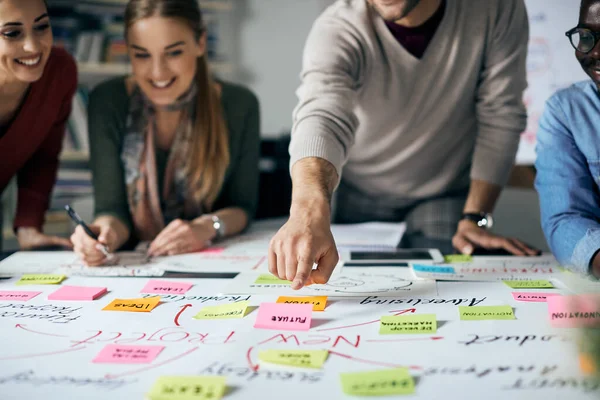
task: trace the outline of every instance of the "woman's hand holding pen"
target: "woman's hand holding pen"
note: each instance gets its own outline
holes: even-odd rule
[[[118,236],[115,230],[109,224],[103,224],[99,225],[89,225],[89,227],[98,237],[98,241],[89,236],[79,224],[70,238],[74,246],[74,251],[87,266],[99,266],[105,264],[109,259],[110,255],[105,252],[105,248],[109,251],[114,251],[118,246]]]
[[[173,221],[162,230],[152,242],[148,250],[148,255],[153,256],[162,256],[188,253],[200,251],[211,245],[211,240],[217,235],[210,219],[203,218],[199,218],[191,222],[178,219]]]

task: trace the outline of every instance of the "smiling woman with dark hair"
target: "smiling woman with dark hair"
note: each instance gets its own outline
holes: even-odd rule
[[[540,197],[542,224],[548,242],[557,259],[564,265],[583,273],[590,273],[600,278],[600,114],[600,0],[582,0],[579,21],[576,27],[565,33],[575,50],[575,56],[591,80],[581,82],[558,92],[548,100],[538,131],[536,187]]]

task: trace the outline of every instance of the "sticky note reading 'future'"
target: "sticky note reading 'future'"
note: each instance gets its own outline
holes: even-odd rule
[[[164,376],[158,378],[146,396],[149,400],[218,400],[223,397],[226,388],[225,377],[219,376]]]
[[[48,296],[49,300],[88,301],[94,300],[101,296],[107,292],[107,287],[91,287],[69,286],[62,286],[62,287]]]
[[[447,263],[461,263],[472,262],[473,258],[469,255],[456,254],[454,255],[448,255],[444,256],[444,262]]]
[[[144,287],[141,291],[142,293],[165,294],[183,294],[187,292],[194,284],[168,281],[154,280],[150,280]]]
[[[547,302],[548,297],[560,295],[557,293],[549,293],[527,292],[513,292],[512,294],[515,300],[523,302]]]
[[[280,296],[276,302],[286,304],[313,304],[313,311],[322,311],[325,309],[327,301],[327,296],[300,297]]]
[[[0,301],[28,301],[43,292],[23,291],[0,291]]]
[[[422,314],[419,315],[382,316],[380,320],[380,334],[432,334],[437,332],[437,322],[435,314]]]
[[[258,309],[258,313],[254,327],[264,329],[286,330],[299,331],[306,331],[310,329],[312,312],[312,304],[292,304],[270,303],[262,303]]]
[[[20,280],[15,283],[18,285],[30,285],[51,284],[59,284],[66,279],[66,275],[60,275],[38,274],[23,274]]]
[[[459,306],[460,318],[462,320],[514,320],[515,318],[513,310],[511,306]]]
[[[510,287],[518,289],[521,288],[528,288],[532,289],[537,288],[554,288],[554,285],[550,281],[546,280],[537,280],[525,281],[505,280],[504,283]]]
[[[166,346],[146,346],[109,344],[104,347],[93,360],[94,363],[132,364],[142,364],[151,363]]]
[[[249,301],[243,301],[222,305],[212,306],[208,306],[201,309],[199,313],[192,318],[196,319],[220,319],[243,318],[246,312],[249,305]]]
[[[414,380],[409,374],[407,368],[395,368],[397,369],[375,371],[356,373],[343,373],[340,375],[343,392],[348,395],[369,396],[392,395],[404,395],[414,393],[415,387]]]
[[[140,312],[150,312],[158,305],[160,301],[160,297],[156,296],[148,298],[124,299],[115,299],[101,310],[107,311],[117,311]]]
[[[578,295],[576,296],[553,296],[547,299],[549,316],[552,326],[557,327],[589,327],[600,326],[600,295]]]
[[[257,284],[266,284],[273,285],[271,284],[290,285],[292,281],[282,280],[270,274],[261,274],[256,280],[254,283]]]
[[[329,352],[326,350],[264,350],[259,352],[258,359],[264,362],[273,364],[297,367],[312,368],[321,368],[327,359]]]

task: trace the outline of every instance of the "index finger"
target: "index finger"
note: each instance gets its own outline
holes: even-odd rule
[[[314,263],[314,260],[309,257],[303,257],[298,260],[297,268],[295,276],[292,283],[291,288],[295,290],[301,289],[306,283],[312,271]]]

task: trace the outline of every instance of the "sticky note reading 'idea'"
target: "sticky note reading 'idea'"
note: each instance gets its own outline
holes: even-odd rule
[[[38,285],[42,284],[46,285],[55,284],[59,284],[66,279],[66,275],[60,275],[38,274],[25,274],[21,276],[20,280],[15,283],[18,285]]]
[[[107,292],[107,287],[91,287],[69,286],[62,286],[62,287],[48,296],[48,300],[57,300],[80,301],[89,301],[94,300],[101,296]]]
[[[290,285],[291,281],[286,280],[282,280],[275,276],[270,274],[260,274],[254,283],[257,284],[265,285],[267,284],[271,285],[275,284],[284,285]]]
[[[194,284],[167,281],[155,280],[150,280],[144,287],[141,291],[142,293],[165,294],[183,294],[187,292]]]
[[[116,311],[139,312],[150,312],[158,305],[160,301],[160,297],[156,296],[148,298],[126,299],[115,299],[101,310],[107,311]]]
[[[163,376],[158,378],[145,398],[152,400],[218,400],[222,398],[225,392],[226,386],[225,377],[219,376]]]
[[[246,312],[249,305],[249,301],[242,301],[229,304],[213,306],[209,306],[202,308],[200,312],[192,318],[196,319],[220,319],[243,318]]]
[[[328,350],[264,350],[259,352],[258,358],[262,361],[268,363],[295,367],[314,368],[321,368],[327,359],[329,352]]]
[[[292,304],[270,303],[262,303],[258,309],[258,313],[254,327],[264,329],[286,330],[299,331],[306,331],[310,329],[312,312],[312,304]]]
[[[149,346],[127,345],[123,345],[109,344],[104,347],[93,360],[94,363],[132,364],[140,364],[151,363],[166,346]]]
[[[396,368],[396,369],[373,371],[358,373],[343,373],[340,375],[343,392],[348,395],[369,396],[396,395],[404,395],[414,393],[415,389],[414,379],[409,374],[407,368]]]
[[[462,320],[514,320],[515,318],[513,310],[511,306],[459,306],[460,318]]]
[[[422,314],[419,315],[382,316],[380,320],[380,334],[432,334],[437,332],[437,322],[435,314]]]
[[[43,292],[23,291],[0,291],[0,301],[28,301]]]
[[[313,311],[322,311],[325,309],[327,301],[327,296],[300,297],[280,296],[276,302],[284,304],[313,304]]]

